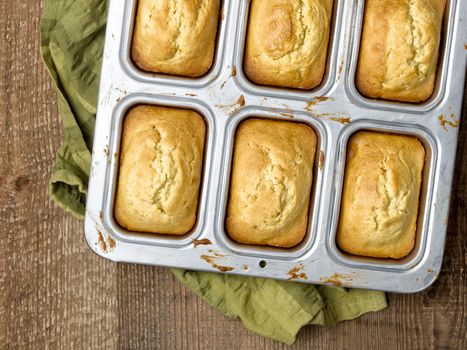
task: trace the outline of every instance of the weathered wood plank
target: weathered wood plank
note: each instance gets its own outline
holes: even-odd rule
[[[44,348],[67,349],[116,348],[117,334],[116,266],[99,258],[90,252],[83,238],[83,223],[65,214],[48,199],[48,182],[54,154],[61,140],[60,126],[52,83],[42,65],[39,53],[39,41],[38,26],[42,3],[33,0],[22,2],[1,1],[0,7],[2,51],[1,58],[1,127],[0,134],[2,165],[0,197],[2,201],[1,211],[0,306],[0,347],[15,348]]]

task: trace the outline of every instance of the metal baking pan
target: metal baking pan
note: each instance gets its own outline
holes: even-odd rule
[[[249,0],[222,1],[215,57],[211,71],[199,78],[185,78],[145,72],[136,67],[129,56],[137,0],[110,0],[107,30],[85,224],[87,244],[98,254],[112,260],[272,278],[312,283],[364,288],[396,292],[416,292],[424,289],[436,280],[442,264],[466,65],[466,46],[467,26],[461,22],[467,18],[467,0],[448,0],[445,14],[437,79],[434,94],[421,105],[368,99],[360,95],[354,84],[364,6],[364,0],[335,0],[326,72],[321,85],[308,91],[259,86],[249,81],[241,70],[248,17]],[[118,225],[112,216],[118,168],[122,122],[128,109],[137,104],[163,105],[196,110],[205,118],[207,129],[205,159],[196,225],[190,233],[180,237],[129,232]],[[230,239],[225,231],[225,220],[228,197],[231,160],[236,129],[240,122],[250,117],[280,119],[309,124],[318,136],[317,152],[307,234],[301,244],[290,249],[284,249],[240,244]],[[362,129],[413,135],[423,143],[426,153],[415,248],[407,257],[399,260],[358,257],[341,252],[335,242],[344,172],[347,141],[354,132]]]

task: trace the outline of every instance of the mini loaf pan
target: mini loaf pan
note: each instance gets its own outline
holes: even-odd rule
[[[168,84],[178,86],[185,86],[202,88],[213,82],[219,75],[221,69],[224,56],[226,33],[226,29],[229,11],[226,8],[228,1],[220,0],[220,8],[216,41],[212,66],[206,74],[196,78],[192,78],[159,73],[148,72],[141,69],[135,64],[131,56],[132,39],[137,11],[138,0],[125,0],[125,19],[123,23],[121,40],[120,57],[121,65],[128,75],[137,80],[143,82],[147,82],[157,84]]]
[[[225,126],[226,130],[222,163],[222,171],[218,194],[217,205],[219,209],[216,221],[216,236],[217,240],[224,250],[244,256],[248,256],[273,259],[290,260],[300,258],[311,251],[317,235],[319,212],[320,206],[318,205],[322,191],[323,175],[323,167],[321,155],[327,153],[327,132],[321,120],[313,118],[302,112],[287,111],[287,113],[272,109],[259,108],[251,106],[241,110],[229,120]],[[292,123],[301,123],[310,126],[317,136],[317,144],[314,165],[312,189],[309,210],[307,231],[305,237],[298,245],[291,248],[278,248],[269,246],[251,245],[239,243],[230,238],[225,228],[225,224],[229,195],[232,160],[234,150],[235,136],[238,127],[241,123],[250,118],[288,121]]]
[[[198,79],[143,72],[131,60],[130,51],[137,0],[110,0],[106,38],[85,223],[86,240],[93,251],[110,260],[255,276],[310,283],[374,289],[397,292],[416,292],[426,288],[435,281],[441,268],[446,231],[466,64],[466,51],[462,40],[467,34],[460,18],[467,18],[467,0],[447,0],[436,88],[430,100],[420,104],[412,104],[366,99],[357,92],[354,82],[364,5],[364,0],[335,0],[325,76],[320,86],[308,91],[260,86],[248,81],[243,71],[243,58],[248,16],[249,0],[223,0],[214,62],[210,71]],[[183,236],[148,234],[127,231],[118,225],[113,216],[114,199],[118,173],[122,123],[128,110],[138,104],[144,104],[192,109],[204,117],[207,128],[204,164],[196,225],[191,232]],[[235,132],[240,122],[253,117],[304,123],[314,129],[318,140],[306,238],[298,245],[289,249],[241,244],[234,241],[226,234],[225,225]],[[358,257],[342,252],[336,245],[336,231],[338,223],[348,137],[360,130],[369,130],[416,136],[423,144],[426,152],[415,247],[407,257],[399,260]]]
[[[246,76],[243,69],[243,63],[248,26],[250,1],[241,1],[240,14],[237,26],[236,49],[234,55],[235,65],[237,69],[236,82],[240,88],[249,94],[254,94],[260,96],[279,97],[283,97],[300,100],[310,100],[316,97],[326,95],[332,88],[335,82],[338,72],[338,56],[339,42],[341,38],[342,28],[342,23],[339,19],[343,17],[344,5],[344,0],[334,0],[333,9],[331,20],[328,48],[325,70],[321,84],[314,88],[309,90],[305,90],[261,85],[251,82]]]
[[[360,120],[343,129],[339,136],[337,152],[337,166],[334,176],[334,182],[335,194],[331,210],[330,221],[330,233],[328,241],[328,250],[338,261],[349,266],[363,266],[370,269],[393,270],[408,270],[422,260],[428,252],[426,248],[427,235],[432,233],[426,231],[433,209],[428,203],[432,201],[434,178],[436,177],[438,154],[437,144],[430,131],[420,125],[409,125],[395,122],[391,123]],[[336,234],[339,221],[339,216],[345,171],[347,147],[350,137],[354,134],[363,130],[367,131],[412,136],[417,138],[425,148],[425,159],[419,200],[418,217],[416,229],[415,245],[411,252],[405,257],[401,259],[382,259],[351,255],[339,249],[336,243]]]
[[[363,96],[358,90],[355,83],[355,78],[357,69],[364,15],[365,0],[358,0],[352,15],[352,21],[355,25],[351,38],[351,44],[349,47],[349,55],[350,59],[349,63],[346,90],[352,102],[362,107],[380,110],[402,111],[419,114],[423,114],[432,110],[439,105],[445,95],[446,91],[447,73],[451,50],[449,49],[453,42],[454,22],[458,0],[446,0],[446,4],[442,28],[438,62],[438,66],[434,89],[432,95],[425,101],[421,103],[408,103],[378,99],[373,99]]]
[[[213,147],[216,135],[216,130],[215,117],[213,111],[206,105],[195,100],[191,100],[187,98],[179,99],[173,97],[157,98],[153,96],[141,94],[128,96],[119,102],[114,111],[112,118],[112,130],[110,135],[109,150],[109,154],[114,156],[110,158],[107,170],[106,179],[106,196],[103,211],[103,224],[106,229],[114,235],[117,239],[138,244],[146,244],[176,247],[183,247],[190,244],[202,233],[205,224],[207,191],[210,186],[210,179]],[[197,112],[203,117],[206,124],[206,134],[203,167],[198,205],[197,221],[191,232],[180,236],[172,235],[132,232],[120,226],[114,216],[114,209],[116,190],[118,179],[121,137],[124,120],[129,110],[137,105],[148,105],[169,107],[193,110]]]

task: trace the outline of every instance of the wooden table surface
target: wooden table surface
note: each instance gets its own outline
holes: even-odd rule
[[[48,182],[55,153],[61,141],[60,123],[53,86],[40,60],[38,26],[42,1],[33,0],[13,1],[0,1],[0,243],[0,349],[30,348],[81,349],[283,349],[285,345],[260,337],[245,329],[239,321],[226,318],[180,284],[167,269],[114,263],[99,258],[88,248],[83,236],[83,223],[66,214],[48,199]],[[467,257],[466,247],[467,241],[467,124],[465,120],[461,127],[445,257],[439,280],[425,292],[412,295],[388,294],[390,305],[388,309],[328,328],[314,326],[303,329],[293,349],[467,349],[467,275],[465,269]]]

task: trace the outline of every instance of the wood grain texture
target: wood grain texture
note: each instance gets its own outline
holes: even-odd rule
[[[0,5],[1,70],[0,135],[1,171],[0,254],[1,258],[0,331],[0,348],[43,348],[68,349],[115,348],[118,340],[115,336],[118,327],[116,288],[116,265],[106,262],[90,253],[83,236],[83,224],[65,214],[48,199],[48,184],[53,157],[61,139],[60,126],[52,83],[42,65],[39,53],[39,35],[38,30],[41,1],[16,2],[2,1]]]
[[[239,321],[228,319],[187,290],[166,269],[125,264],[116,265],[99,258],[88,249],[83,237],[83,223],[61,212],[49,199],[47,185],[55,152],[61,140],[60,125],[52,84],[42,66],[39,54],[38,22],[41,11],[41,1],[25,0],[21,2],[0,1],[0,160],[0,349],[38,348],[55,349],[286,349],[284,345],[258,336],[243,328]],[[294,349],[467,349],[467,279],[465,268],[467,261],[467,124],[464,120],[461,130],[445,257],[440,279],[427,291],[412,295],[389,294],[390,308],[330,328],[308,327],[301,332]],[[464,119],[467,102],[464,97]]]

